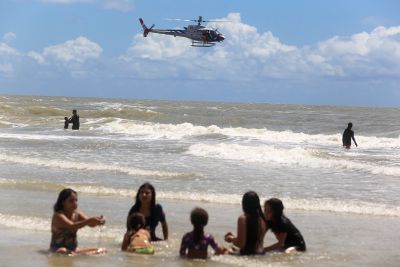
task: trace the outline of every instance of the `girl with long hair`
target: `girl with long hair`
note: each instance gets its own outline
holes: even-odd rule
[[[306,251],[306,245],[302,235],[298,229],[294,225],[283,213],[284,207],[282,201],[276,198],[272,198],[266,201],[265,200],[264,209],[265,215],[267,219],[267,224],[274,234],[278,242],[272,245],[265,248],[264,249],[265,252],[275,250],[283,251],[288,253],[295,251]]]
[[[149,230],[151,237],[151,241],[155,241],[162,240],[155,235],[155,230],[159,222],[161,222],[164,240],[168,240],[168,225],[166,219],[165,214],[161,205],[156,202],[156,193],[154,187],[149,183],[143,183],[139,188],[137,192],[135,204],[133,205],[128,214],[128,217],[135,212],[139,212],[145,216],[145,227]],[[127,224],[127,230],[129,228]]]
[[[232,244],[240,249],[240,255],[248,255],[263,254],[263,241],[265,234],[267,230],[266,221],[260,205],[260,200],[256,192],[252,191],[247,191],[243,196],[242,201],[242,205],[243,213],[238,219],[237,234],[236,236],[229,231],[225,236],[225,241]]]
[[[52,236],[51,238],[50,251],[52,252],[64,254],[94,254],[105,253],[107,249],[101,248],[78,248],[77,235],[77,230],[85,226],[94,227],[105,224],[105,220],[102,215],[88,218],[83,212],[77,210],[78,197],[76,192],[69,188],[67,188],[62,190],[59,194],[57,201],[54,206],[54,213],[52,218],[51,227]]]

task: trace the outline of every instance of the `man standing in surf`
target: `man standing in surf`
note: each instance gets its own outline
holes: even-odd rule
[[[357,147],[358,147],[357,143],[354,137],[354,132],[355,131],[351,130],[352,126],[353,126],[351,122],[350,123],[349,121],[348,126],[345,130],[343,134],[342,140],[343,144],[343,147],[347,148],[345,149],[350,149],[351,147],[351,138],[356,146]]]
[[[69,123],[72,123],[72,130],[79,130],[80,125],[79,118],[79,114],[78,116],[77,111],[75,108],[72,112],[73,114],[71,118],[69,119]]]

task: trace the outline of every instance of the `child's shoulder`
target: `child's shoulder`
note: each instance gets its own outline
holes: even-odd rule
[[[154,207],[156,209],[161,209],[162,211],[163,208],[161,204],[160,203],[156,203]]]
[[[212,234],[208,233],[204,233],[203,237],[204,235],[204,238],[209,239],[214,239],[214,236]]]
[[[183,238],[190,237],[194,236],[193,235],[193,231],[189,231],[191,232],[186,232],[183,236]]]

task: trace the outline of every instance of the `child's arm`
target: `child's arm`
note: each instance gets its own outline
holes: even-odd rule
[[[228,253],[229,251],[228,249],[223,246],[221,246],[217,243],[212,235],[209,235],[208,240],[209,244],[213,249],[215,253],[215,255],[219,255]]]
[[[96,226],[105,224],[105,220],[103,216],[103,215],[98,216],[90,218],[83,213],[84,212],[78,211],[77,210],[78,220],[80,221],[84,220],[88,220],[90,222],[87,225],[91,227],[95,227]]]
[[[218,246],[218,247],[215,251],[215,255],[220,255],[227,254],[231,253],[231,250],[223,246]]]
[[[95,226],[101,224],[101,222],[98,218],[94,218],[96,217],[81,219],[79,216],[79,221],[73,221],[63,214],[58,212],[53,215],[53,219],[58,228],[64,228],[75,231],[83,227],[88,225],[91,226]]]
[[[180,256],[182,257],[186,256],[186,252],[188,248],[187,243],[187,235],[185,234],[182,239],[179,252]]]
[[[162,227],[163,237],[164,235],[164,240],[167,240],[168,238],[168,225],[166,221],[165,221],[161,223]]]
[[[242,248],[244,247],[246,240],[246,217],[243,215],[241,215],[238,220],[237,232],[237,236],[236,237],[231,233],[226,234],[225,237],[225,241],[229,243],[231,243],[237,247]]]
[[[122,241],[121,249],[122,251],[126,251],[130,241],[130,233],[128,232],[126,232],[124,236],[123,243]]]
[[[264,248],[264,252],[270,251],[283,248],[284,246],[284,245],[287,235],[286,231],[281,233],[275,233],[276,239],[277,237],[278,242],[270,246]]]

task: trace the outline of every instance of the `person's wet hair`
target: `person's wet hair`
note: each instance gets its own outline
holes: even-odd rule
[[[265,200],[264,206],[268,206],[270,210],[272,213],[273,221],[278,222],[281,220],[283,214],[284,206],[281,200],[276,198],[272,198],[266,201]]]
[[[243,195],[242,202],[242,207],[243,211],[246,215],[246,242],[245,246],[241,250],[241,254],[246,255],[255,254],[257,246],[261,241],[261,235],[260,231],[259,219],[261,218],[266,221],[260,205],[260,201],[259,197],[256,192],[252,191],[248,191]]]
[[[57,200],[54,206],[54,212],[64,211],[64,207],[63,205],[64,201],[69,198],[72,194],[76,194],[77,195],[76,191],[73,190],[69,188],[65,188],[60,192]]]
[[[148,189],[151,191],[152,195],[150,203],[150,207],[151,213],[152,213],[155,207],[156,199],[156,194],[155,189],[153,185],[147,182],[143,184],[139,187],[139,188],[136,195],[134,207],[133,205],[132,209],[135,210],[140,210],[140,208],[142,204],[140,198],[140,192],[144,189]],[[127,220],[127,229],[129,229],[128,222]]]
[[[348,124],[348,128],[352,128],[353,125],[352,122],[349,122]]]
[[[136,213],[132,213],[128,218],[127,223],[127,227],[129,231],[133,231],[136,232],[140,229],[145,227],[145,219],[144,215],[138,212],[134,212]]]
[[[204,228],[207,224],[208,222],[208,215],[207,211],[201,208],[197,207],[192,210],[190,218],[191,218],[191,222],[194,228],[193,233],[193,239],[194,243],[198,243],[202,238],[204,233]]]

